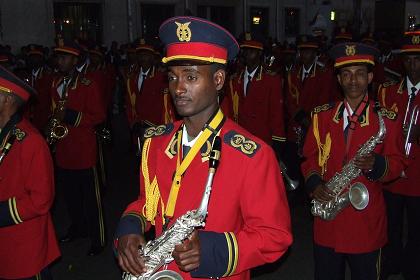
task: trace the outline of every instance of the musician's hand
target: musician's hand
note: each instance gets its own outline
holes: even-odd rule
[[[312,197],[317,200],[320,201],[327,202],[334,198],[334,193],[323,184],[318,184],[320,185],[316,186],[312,194]]]
[[[200,246],[199,237],[196,229],[192,234],[189,239],[185,240],[182,244],[175,246],[175,249],[172,255],[176,263],[180,269],[185,272],[189,272],[193,270],[198,268],[200,264]]]
[[[356,157],[354,161],[355,166],[365,172],[369,172],[373,169],[375,161],[375,157],[373,153],[369,153],[369,154],[364,156]]]
[[[123,271],[131,273],[133,275],[139,275],[145,272],[145,264],[143,258],[139,255],[138,251],[141,246],[145,245],[145,240],[142,235],[132,234],[128,234],[123,236],[118,239],[118,246],[117,250],[118,254],[118,262]]]

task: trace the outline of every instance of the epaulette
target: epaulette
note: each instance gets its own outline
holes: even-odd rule
[[[232,130],[225,134],[225,135],[223,139],[224,142],[249,157],[253,157],[258,151],[261,147],[261,145],[252,140],[247,138],[244,136],[233,130]]]
[[[398,115],[395,111],[386,109],[387,108],[381,107],[379,110],[379,112],[382,116],[387,118],[391,120],[395,120],[397,119]]]
[[[169,134],[174,129],[174,125],[171,123],[169,124],[156,126],[148,128],[145,130],[144,137],[147,138]]]
[[[328,103],[326,104],[325,104],[318,106],[313,109],[312,114],[316,114],[322,111],[327,111],[333,108],[334,107],[334,103]]]
[[[16,138],[18,141],[22,141],[26,136],[26,133],[22,130],[18,128],[16,128],[14,129],[14,133],[16,137]]]
[[[389,87],[390,86],[397,84],[399,82],[395,81],[391,80],[392,81],[389,81],[382,83],[382,87],[385,88]]]
[[[89,86],[91,84],[91,80],[90,80],[86,78],[82,78],[81,80],[81,84],[86,85],[84,86]]]

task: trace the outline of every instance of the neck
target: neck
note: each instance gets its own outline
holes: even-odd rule
[[[349,105],[353,112],[354,111],[355,111],[357,107],[364,98],[365,95],[360,95],[362,96],[354,97],[346,96],[345,99]]]
[[[205,114],[197,115],[189,117],[184,117],[184,123],[189,136],[193,138],[195,138],[200,132],[213,114],[218,108],[218,104],[216,102],[215,106],[213,106],[206,111]]]
[[[11,118],[11,114],[7,113],[1,113],[0,116],[0,127],[2,130],[10,119]]]
[[[247,70],[249,74],[253,72],[259,65],[247,65]]]
[[[412,77],[408,76],[409,79],[413,85],[414,86],[416,86],[420,81],[420,76],[418,77]]]

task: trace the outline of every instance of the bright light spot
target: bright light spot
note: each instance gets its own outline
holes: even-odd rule
[[[330,16],[331,21],[334,21],[335,19],[335,13],[336,15],[335,11],[331,11]]]
[[[253,24],[256,25],[260,24],[260,22],[261,18],[258,16],[254,16],[253,19]]]

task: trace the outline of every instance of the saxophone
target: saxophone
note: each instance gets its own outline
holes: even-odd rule
[[[166,265],[173,261],[172,253],[176,245],[180,244],[191,235],[195,228],[202,227],[205,225],[205,219],[207,215],[207,208],[212,188],[213,179],[220,159],[221,141],[220,137],[218,135],[215,139],[211,153],[209,157],[209,166],[210,166],[203,196],[199,208],[188,212],[180,217],[165,231],[157,238],[148,242],[145,246],[139,249],[139,254],[145,261],[146,272],[139,276],[135,276],[125,271],[122,276],[122,280],[144,280],[167,279],[183,279],[176,271],[164,270],[157,272],[161,267]]]
[[[70,77],[63,77],[63,92],[62,96],[58,102],[53,115],[50,120],[47,126],[46,131],[46,139],[48,144],[52,146],[59,140],[67,136],[68,132],[68,128],[62,124],[62,120],[58,119],[57,113],[65,110],[68,96],[68,87],[71,80]]]
[[[365,185],[359,182],[356,183],[350,186],[351,181],[356,178],[361,174],[361,169],[356,167],[354,164],[355,158],[367,155],[373,151],[377,144],[381,143],[386,133],[386,127],[382,116],[380,112],[378,112],[379,125],[379,129],[376,135],[371,137],[370,139],[361,146],[354,157],[343,167],[341,172],[338,172],[324,185],[334,193],[334,198],[327,202],[322,202],[314,199],[310,202],[312,203],[311,212],[314,216],[318,216],[322,219],[327,220],[331,220],[335,218],[338,213],[350,204],[358,210],[363,210],[368,205],[369,199],[369,194]]]

